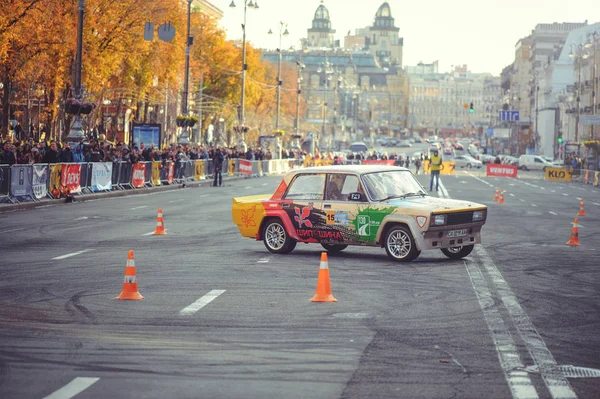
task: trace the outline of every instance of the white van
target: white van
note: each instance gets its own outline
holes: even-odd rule
[[[355,153],[359,153],[361,152],[366,153],[368,152],[368,148],[366,144],[363,142],[353,142],[350,147],[350,151],[351,151]]]
[[[519,169],[524,170],[544,170],[545,172],[546,167],[557,167],[546,160],[542,156],[534,155],[520,155],[518,163]]]

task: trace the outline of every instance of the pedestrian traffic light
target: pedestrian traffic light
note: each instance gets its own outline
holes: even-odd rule
[[[560,144],[563,142],[562,133],[563,132],[558,132],[557,142]]]
[[[470,104],[469,111],[470,113],[474,113],[474,109],[472,101]]]
[[[558,137],[557,141],[558,141],[559,144],[563,142],[563,141],[562,137]]]

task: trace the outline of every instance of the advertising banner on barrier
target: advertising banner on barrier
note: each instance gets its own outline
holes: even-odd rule
[[[174,181],[174,163],[172,162],[171,161],[168,165],[168,177],[167,179],[168,183],[172,184]]]
[[[599,173],[598,171],[594,173],[594,180],[593,185],[597,187],[598,187],[600,182],[599,183],[599,179],[600,171]]]
[[[235,161],[234,159],[227,161],[228,165],[228,175],[230,176],[234,176],[235,172]]]
[[[0,196],[6,196],[9,194],[10,180],[10,166],[6,165],[2,165],[1,167],[0,165]]]
[[[113,163],[91,163],[92,167],[91,186],[92,191],[100,191],[111,190],[112,186],[112,175]]]
[[[393,160],[364,160],[362,163],[365,165],[386,165],[393,166],[395,161]]]
[[[48,192],[49,169],[49,165],[33,165],[33,178],[32,182],[33,192],[35,198],[40,199],[45,198]]]
[[[49,191],[51,192],[55,189],[56,189],[60,190],[61,186],[61,184],[62,164],[52,164],[49,166],[50,168]]]
[[[506,177],[517,178],[518,171],[518,167],[513,165],[493,164],[487,164],[487,176]]]
[[[545,174],[545,180],[553,181],[557,181],[570,182],[572,179],[572,172],[564,168],[551,168],[547,167]]]
[[[205,167],[204,162],[203,160],[195,160],[194,163],[194,179],[197,180],[201,180],[205,178],[204,167]]]
[[[240,159],[239,169],[241,174],[251,175],[252,173],[252,162],[247,160]]]
[[[160,172],[162,164],[162,162],[152,162],[152,184],[155,186],[159,186],[161,185]]]
[[[81,174],[81,164],[63,164],[61,180],[61,184],[69,189],[71,193],[81,193],[81,186],[80,182]]]
[[[32,186],[33,168],[29,165],[16,165],[12,166],[11,173],[11,179],[10,192],[13,197],[32,197],[33,193]]]
[[[142,163],[137,163],[133,165],[132,176],[132,186],[136,188],[143,188],[144,186],[145,172],[146,168],[146,164]]]

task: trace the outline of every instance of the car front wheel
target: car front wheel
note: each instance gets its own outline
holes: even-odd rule
[[[403,226],[392,226],[387,233],[385,241],[385,249],[389,257],[394,260],[400,262],[409,262],[415,259],[420,255],[420,251],[417,248],[413,237],[409,229]]]
[[[460,259],[465,257],[469,255],[472,251],[474,247],[474,245],[468,245],[466,246],[462,246],[446,248],[442,248],[441,250],[448,258],[453,259]]]
[[[265,246],[271,253],[280,254],[288,254],[296,247],[296,241],[289,237],[282,222],[278,219],[272,219],[266,222],[263,232],[263,239]]]
[[[342,251],[348,247],[348,245],[338,244],[331,244],[321,243],[322,247],[328,251],[330,253],[337,253]]]

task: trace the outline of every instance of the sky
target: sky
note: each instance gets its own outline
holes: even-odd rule
[[[515,44],[521,38],[529,35],[537,23],[570,22],[600,22],[600,6],[597,0],[462,0],[458,1],[438,0],[415,1],[411,0],[388,0],[396,26],[400,28],[400,36],[404,38],[403,65],[415,65],[420,62],[430,63],[438,59],[440,72],[450,71],[452,65],[466,65],[474,73],[488,72],[498,76],[503,68],[514,61]],[[300,39],[307,37],[307,29],[311,27],[312,20],[321,0],[258,0],[259,9],[247,9],[247,40],[256,47],[268,49],[278,48],[278,31],[280,22],[286,23],[290,35],[283,38],[282,48],[299,47]],[[324,4],[329,10],[333,29],[337,30],[336,37],[343,47],[343,37],[350,31],[354,34],[355,29],[372,25],[377,11],[383,0],[325,0]],[[220,23],[227,33],[228,40],[242,40],[243,0],[235,0],[236,8],[229,8],[230,0],[209,0],[223,11],[224,16]],[[268,36],[269,28],[277,33]]]

